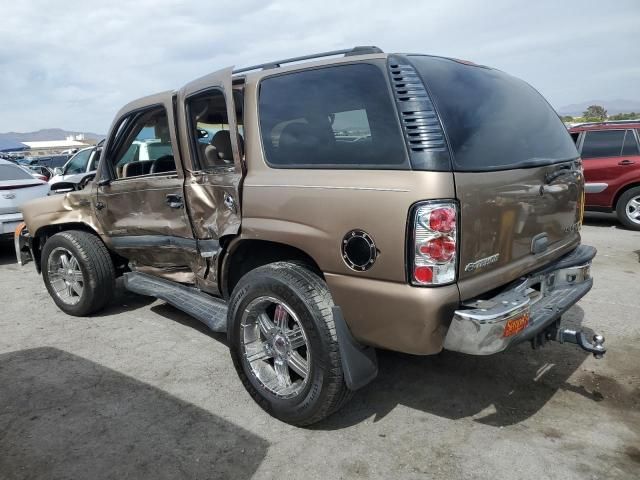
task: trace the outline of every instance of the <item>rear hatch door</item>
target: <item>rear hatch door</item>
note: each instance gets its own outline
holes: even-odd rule
[[[580,241],[579,231],[581,218],[584,182],[581,162],[572,139],[556,113],[541,95],[525,82],[494,69],[439,57],[409,56],[431,95],[444,128],[451,153],[457,199],[460,205],[459,234],[459,286],[462,298],[466,299],[505,284],[525,273],[540,267],[574,248]]]

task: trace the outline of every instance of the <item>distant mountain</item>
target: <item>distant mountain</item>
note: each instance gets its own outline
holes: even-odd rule
[[[591,105],[598,105],[603,106],[609,115],[621,113],[640,112],[640,100],[616,99],[611,100],[590,100],[579,103],[567,105],[563,107],[558,108],[557,111],[560,115],[564,115],[581,116],[584,111]]]
[[[58,128],[51,128],[49,129],[43,129],[32,132],[14,132],[0,133],[0,139],[10,139],[18,142],[29,141],[39,141],[62,140],[71,135],[84,134],[85,138],[95,140],[104,138],[105,134],[98,134],[90,132],[69,131]]]

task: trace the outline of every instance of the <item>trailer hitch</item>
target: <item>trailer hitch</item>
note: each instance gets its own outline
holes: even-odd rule
[[[532,346],[535,350],[549,341],[555,341],[561,343],[570,343],[575,344],[584,350],[593,354],[596,359],[601,359],[607,351],[603,344],[605,340],[604,336],[597,334],[593,335],[592,341],[589,341],[587,335],[584,331],[580,331],[564,328],[560,328],[559,321],[531,339]]]

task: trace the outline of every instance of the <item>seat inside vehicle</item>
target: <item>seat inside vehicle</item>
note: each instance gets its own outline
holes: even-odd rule
[[[134,162],[128,163],[123,166],[123,172],[122,176],[125,178],[144,175],[151,173],[151,169],[154,161],[140,161],[138,162]]]
[[[212,166],[233,164],[233,153],[230,134],[229,130],[220,130],[215,133],[211,141],[204,149],[204,155],[208,165]],[[244,143],[242,137],[238,135],[239,141],[239,146],[241,153],[244,149]]]
[[[176,170],[175,161],[173,155],[165,155],[153,161],[150,170],[150,174],[159,173],[172,172]]]

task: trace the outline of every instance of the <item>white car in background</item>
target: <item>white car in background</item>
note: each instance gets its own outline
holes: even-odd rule
[[[95,174],[100,153],[100,146],[95,146],[80,150],[71,157],[63,167],[54,169],[54,174],[49,180],[49,184],[52,185],[63,182],[73,184],[77,184],[89,174]]]
[[[49,186],[46,181],[37,178],[27,170],[9,161],[0,159],[0,237],[12,236],[15,230],[22,220],[22,214],[20,208],[23,203],[36,198],[48,196]]]

